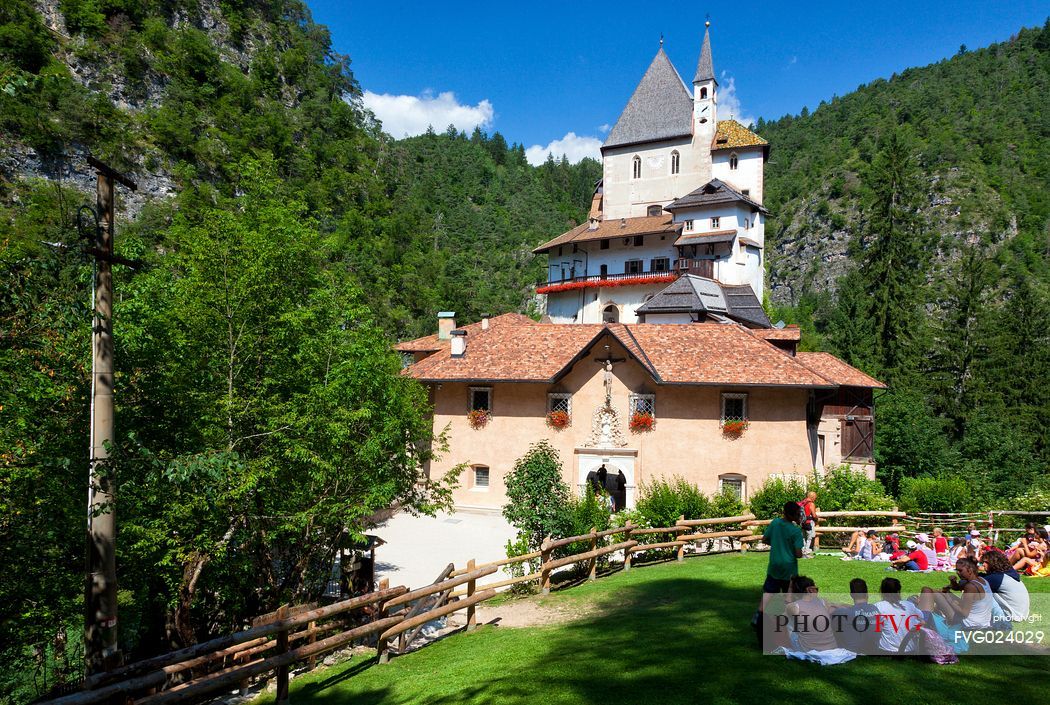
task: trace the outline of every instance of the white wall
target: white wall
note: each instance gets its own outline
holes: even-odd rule
[[[660,314],[647,314],[645,318],[645,323],[678,324],[688,324],[693,322],[692,314],[686,313],[662,313]]]
[[[605,151],[603,162],[603,215],[606,220],[647,215],[647,206],[654,204],[665,205],[707,183],[711,178],[710,150],[700,148],[689,137],[679,139],[633,146],[612,148]],[[680,170],[678,175],[670,174],[672,150],[680,153]],[[642,174],[640,179],[633,179],[633,158],[637,155],[642,159]]]
[[[761,148],[751,147],[715,152],[712,156],[712,177],[725,181],[738,190],[748,190],[750,198],[758,203],[763,203],[764,181],[764,165]],[[738,168],[734,170],[730,169],[730,156],[734,153],[738,156]]]

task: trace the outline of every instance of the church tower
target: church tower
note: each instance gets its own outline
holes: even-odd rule
[[[710,39],[709,20],[705,27],[705,33],[696,71],[693,80],[694,94],[693,109],[693,126],[694,144],[701,145],[709,149],[715,134],[717,126],[717,81],[714,74]]]

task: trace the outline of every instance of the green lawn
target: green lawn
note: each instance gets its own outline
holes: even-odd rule
[[[940,666],[919,661],[869,657],[831,668],[760,654],[748,621],[759,599],[766,554],[707,556],[641,567],[536,599],[564,604],[596,604],[603,608],[578,621],[550,626],[518,629],[485,625],[473,634],[457,634],[381,666],[364,657],[293,680],[290,698],[295,705],[327,705],[387,703],[621,703],[890,703],[894,704],[999,702],[1002,697],[1024,704],[1045,702],[1048,695],[1050,660],[1040,657],[963,657],[958,665]],[[887,573],[884,565],[846,562],[827,556],[800,563],[803,573],[812,576],[824,592],[847,592],[850,577],[864,577],[873,590]],[[946,574],[900,574],[906,593],[927,584],[939,587],[947,583]],[[1050,579],[1026,581],[1031,592],[1050,592]],[[271,702],[272,694],[257,704]]]

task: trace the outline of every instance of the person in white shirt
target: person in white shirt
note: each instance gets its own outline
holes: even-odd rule
[[[923,625],[923,612],[911,601],[901,600],[901,582],[895,578],[886,578],[881,582],[880,591],[883,599],[875,604],[878,613],[874,619],[878,620],[879,636],[878,648],[880,652],[887,654],[899,654],[901,643],[909,631],[915,631]],[[914,651],[917,642],[912,641],[907,651]]]
[[[1030,598],[1027,588],[1022,581],[1020,576],[1003,553],[996,551],[986,551],[982,559],[982,566],[984,573],[984,577],[991,589],[994,599],[1002,609],[1007,618],[1013,621],[1022,621],[1028,618],[1030,611]]]

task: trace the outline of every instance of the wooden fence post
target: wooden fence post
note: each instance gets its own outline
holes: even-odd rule
[[[378,635],[376,647],[378,663],[385,664],[389,662],[388,640],[382,639],[382,635]],[[385,590],[389,588],[389,579],[384,578],[379,581],[378,587],[380,591]],[[377,619],[382,619],[388,616],[385,604],[380,606],[380,613],[376,615]]]
[[[590,560],[590,567],[588,580],[593,582],[596,578],[597,557],[595,557]],[[594,552],[597,548],[597,531],[596,527],[592,527],[590,531],[591,536],[590,545],[590,550]]]
[[[551,558],[551,552],[550,543],[552,538],[549,534],[541,544],[541,574],[540,578],[541,594],[545,595],[549,594],[551,585],[550,576],[551,570],[546,567]]]
[[[471,632],[475,630],[476,626],[476,607],[472,603],[467,609],[467,618],[466,631]],[[476,580],[472,579],[467,583],[467,595],[468,599],[474,595],[476,586]],[[474,571],[476,564],[475,559],[470,559],[466,567],[467,571]]]
[[[631,559],[632,555],[630,546],[624,549],[624,561],[623,566],[625,573],[631,569]],[[625,533],[624,542],[630,542],[633,530],[633,524],[629,519],[626,525],[627,529]]]
[[[677,561],[684,561],[684,553],[685,545],[684,543],[678,547],[677,552]],[[684,515],[681,515],[678,520],[680,522],[684,521],[685,519]],[[678,524],[676,521],[676,527]]]
[[[307,665],[307,670],[313,670],[316,665],[316,656],[312,656],[308,658]],[[317,621],[312,621],[307,624],[307,629],[311,632],[316,629]],[[308,638],[308,644],[312,644],[316,643],[316,634],[311,634]]]
[[[288,665],[282,665],[277,667],[276,672],[276,693],[275,700],[278,705],[282,705],[288,702],[289,676],[289,669]],[[282,654],[288,652],[288,629],[279,631],[276,638],[276,647],[275,654]],[[289,606],[283,605],[276,611],[276,620],[283,620],[287,619],[289,615]]]

